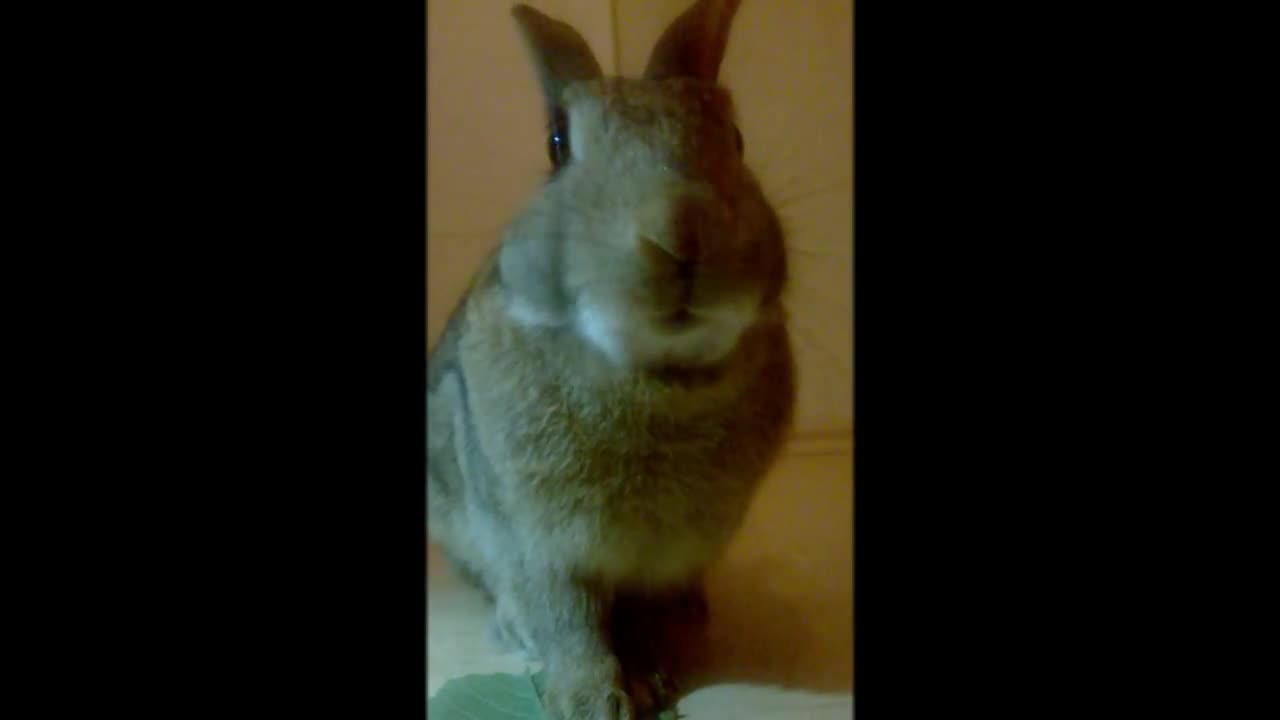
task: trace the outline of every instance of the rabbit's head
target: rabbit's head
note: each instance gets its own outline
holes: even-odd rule
[[[730,94],[716,83],[737,1],[701,0],[673,22],[657,42],[642,78],[604,77],[585,40],[569,26],[521,4],[512,11],[535,62],[547,111],[552,173],[531,204],[510,226],[499,255],[499,270],[513,320],[530,327],[569,330],[618,364],[631,367],[715,365],[730,356],[744,332],[761,322],[781,322],[779,298],[787,273],[781,224],[743,160],[744,147]]]

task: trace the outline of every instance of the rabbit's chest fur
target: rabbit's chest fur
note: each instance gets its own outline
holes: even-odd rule
[[[621,584],[661,585],[681,582],[698,572],[722,550],[743,518],[754,491],[775,454],[789,422],[792,392],[790,356],[782,328],[745,337],[742,359],[710,377],[661,378],[639,374],[611,374],[592,364],[588,351],[562,337],[538,335],[507,320],[495,298],[479,296],[468,309],[468,330],[459,341],[458,360],[467,377],[467,405],[474,430],[470,454],[484,456],[485,472],[467,482],[489,482],[490,513],[507,523],[522,551]]]

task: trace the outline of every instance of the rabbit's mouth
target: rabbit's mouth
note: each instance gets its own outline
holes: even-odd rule
[[[676,330],[683,329],[690,325],[694,319],[693,313],[687,308],[680,308],[680,309],[663,317],[661,320],[666,326]]]
[[[685,306],[673,312],[650,315],[621,315],[609,313],[601,307],[586,303],[578,305],[574,326],[578,335],[617,363],[631,366],[672,365],[705,366],[719,363],[732,353],[741,337],[758,319],[758,304],[750,298],[739,298],[708,307]]]

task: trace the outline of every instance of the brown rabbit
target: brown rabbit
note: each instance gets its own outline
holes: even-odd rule
[[[737,1],[701,0],[677,19],[659,39],[642,79],[605,78],[584,39],[574,29],[521,4],[512,11],[537,67],[549,118],[553,173],[476,276],[428,360],[428,516],[430,533],[460,568],[495,600],[499,633],[544,661],[547,674],[545,704],[559,720],[631,718],[652,701],[649,668],[618,651],[610,631],[610,613],[619,597],[701,596],[700,577],[731,540],[789,428],[794,400],[793,364],[780,296],[787,275],[780,221],[745,164],[730,95],[715,83]]]

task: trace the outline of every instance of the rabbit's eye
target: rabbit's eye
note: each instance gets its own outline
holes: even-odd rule
[[[570,152],[567,128],[567,120],[562,111],[557,111],[554,115],[549,131],[548,151],[554,170],[558,170],[569,162]]]

